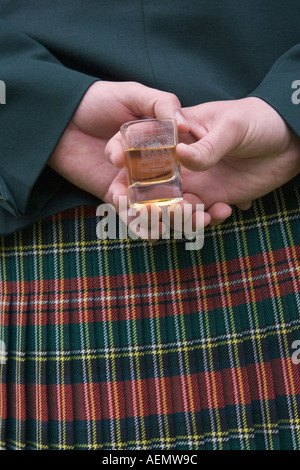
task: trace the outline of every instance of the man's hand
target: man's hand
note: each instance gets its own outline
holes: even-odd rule
[[[180,133],[180,142],[177,146],[177,153],[182,163],[182,181],[184,202],[195,205],[203,202],[205,211],[210,215],[210,224],[218,224],[225,220],[231,213],[230,205],[235,205],[241,209],[248,209],[251,205],[252,200],[262,196],[277,188],[297,175],[300,169],[300,140],[291,130],[275,110],[265,102],[257,98],[247,98],[239,100],[205,103],[189,108],[184,108],[182,112],[190,127],[189,131]],[[119,133],[107,145],[106,150],[115,164],[121,168],[124,163],[124,157]]]
[[[108,141],[119,129],[124,122],[137,119],[144,115],[156,117],[173,117],[179,119],[179,126],[183,131],[189,129],[180,114],[181,106],[179,100],[174,95],[149,88],[134,82],[127,82],[119,83],[99,81],[93,84],[86,93],[51,157],[48,162],[53,169],[75,185],[108,203],[114,204],[119,195],[126,194],[126,180],[125,171],[119,172],[104,154],[104,149]]]
[[[204,201],[206,208],[219,201],[245,209],[249,208],[252,200],[262,196],[279,187],[290,180],[300,172],[300,139],[295,135],[276,111],[265,102],[257,98],[248,98],[240,100],[206,103],[193,107],[183,109],[183,113],[190,126],[190,133],[180,136],[185,143],[180,143],[177,147],[177,152],[184,167],[182,171],[184,189]]]

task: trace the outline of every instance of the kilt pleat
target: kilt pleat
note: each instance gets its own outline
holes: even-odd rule
[[[160,240],[152,244],[134,239],[99,240],[96,235],[96,207],[80,207],[56,214],[16,233],[1,238],[0,265],[0,444],[2,449],[61,449],[140,450],[144,449],[209,450],[300,449],[300,248],[299,239],[300,217],[300,198],[297,182],[291,183],[254,202],[252,208],[244,212],[234,209],[231,217],[222,225],[206,228],[203,249],[186,251],[185,240]]]

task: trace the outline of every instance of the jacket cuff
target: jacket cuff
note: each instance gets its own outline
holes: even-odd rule
[[[281,116],[299,137],[300,135],[300,45],[296,45],[285,54],[279,58],[264,79],[255,90],[247,96],[257,97],[263,100],[273,107]]]

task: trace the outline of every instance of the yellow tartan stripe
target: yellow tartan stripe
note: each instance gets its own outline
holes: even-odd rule
[[[87,295],[88,289],[87,284],[86,261],[85,251],[83,248],[81,255],[82,266],[83,292],[84,294],[83,311],[85,330],[85,336],[89,350],[90,346],[89,325],[88,317],[87,300]],[[97,442],[96,424],[95,423],[96,419],[95,400],[94,391],[92,381],[92,369],[91,362],[89,359],[87,362],[89,381],[88,387],[89,391],[89,400],[91,409],[92,421],[92,429],[93,443]],[[80,209],[80,221],[81,239],[85,239],[84,232],[84,209],[82,206]],[[78,207],[75,211],[78,212]]]
[[[159,365],[160,377],[164,379],[164,370],[162,356],[162,352],[160,349],[161,340],[160,327],[160,311],[158,301],[158,293],[157,288],[158,284],[157,279],[157,275],[155,267],[155,262],[153,248],[151,243],[149,248],[150,252],[150,258],[152,275],[154,280],[154,284],[155,302],[154,306],[155,310],[155,315],[156,335],[157,335],[159,347],[155,354],[159,354]],[[166,415],[167,405],[167,396],[165,386],[165,382],[163,379],[160,384],[161,386],[161,392],[163,405],[164,415]],[[164,419],[164,429],[167,439],[169,439],[170,433],[169,428],[169,424],[166,416]]]
[[[122,446],[122,440],[120,422],[120,414],[118,392],[118,387],[116,371],[115,359],[116,355],[114,353],[112,356],[113,359],[111,363],[112,376],[114,399],[115,397],[114,404],[116,408],[117,419],[115,419],[116,427],[117,439],[118,439],[116,444],[119,450]],[[107,248],[107,241],[105,238],[104,243],[104,260],[105,278],[105,282],[107,290],[110,294],[110,283],[109,260]],[[113,338],[112,317],[112,313],[111,302],[110,296],[108,296],[106,308],[108,319],[107,324],[108,322],[109,337],[110,343],[113,347],[114,343]]]
[[[137,381],[138,404],[141,411],[141,429],[143,441],[145,440],[146,436],[145,424],[144,411],[143,403],[144,403],[141,385],[140,364],[139,360],[139,356],[137,354],[136,359],[136,366],[135,370],[137,377],[136,383]],[[130,247],[127,238],[127,251],[128,271],[130,283],[131,298],[134,299],[134,283],[132,265],[130,251]],[[132,322],[134,344],[138,345],[137,338],[136,311],[134,301],[132,304],[131,316]]]
[[[174,265],[175,269],[175,274],[177,286],[178,298],[179,316],[181,327],[181,333],[182,341],[185,345],[186,341],[186,334],[184,320],[184,314],[182,302],[182,297],[180,287],[180,278],[179,269],[178,256],[176,248],[176,242],[174,239],[172,244],[174,257],[173,258]],[[184,350],[185,365],[185,369],[188,373],[184,376],[187,380],[187,384],[189,400],[190,406],[192,411],[191,413],[193,432],[196,433],[197,429],[194,411],[194,404],[192,388],[189,360],[188,354]]]
[[[16,239],[19,238],[20,254],[21,252],[19,270],[20,271],[19,275],[21,280],[21,290],[20,294],[23,298],[25,289],[24,278],[25,280],[24,273],[24,260],[22,254],[22,248],[23,244],[22,239],[22,232],[19,232],[16,237]],[[18,351],[22,350],[22,336],[23,328],[19,325],[22,325],[23,307],[24,306],[20,306],[19,316],[20,324],[17,324],[17,349]],[[17,387],[18,393],[16,400],[16,408],[18,411],[18,415],[21,416],[22,410],[22,406],[21,387]],[[19,426],[16,430],[17,442],[21,442],[21,420]],[[17,378],[16,383],[19,384],[21,376],[21,363],[19,363],[19,367],[17,367]]]
[[[255,291],[252,278],[253,277],[249,276],[250,289],[249,289],[252,302],[251,301],[251,306],[253,309],[253,318],[256,330],[259,330],[259,326],[257,306],[257,300],[255,295]],[[257,341],[259,359],[261,366],[260,370],[262,374],[262,379],[264,392],[264,396],[268,396],[268,392],[267,381],[266,377],[265,364],[263,358],[263,354],[261,341]],[[249,273],[251,273],[251,268],[246,237],[245,231],[242,229],[241,233],[244,252],[245,256],[240,258],[241,260],[245,260],[246,265]],[[269,402],[265,400],[264,402],[265,404],[268,425],[271,421],[269,406]],[[273,449],[273,443],[271,434],[269,434],[269,440],[270,448]],[[256,338],[258,339],[262,339],[259,334]]]
[[[204,284],[203,294],[202,298],[204,307],[203,314],[205,318],[205,322],[207,338],[208,343],[207,343],[210,371],[214,370],[212,346],[210,333],[208,304],[205,285]],[[218,405],[217,392],[217,387],[215,373],[211,373],[211,380],[213,392],[213,400],[214,408],[215,412],[216,422],[218,433],[221,432],[221,423]],[[201,250],[197,250],[198,264],[200,271],[201,278],[203,281],[205,280],[204,271],[201,254]],[[223,441],[219,440],[220,448],[222,451],[222,442]],[[195,350],[197,348],[192,348]]]
[[[42,311],[43,289],[43,259],[40,253],[38,258],[39,264],[39,286],[41,290],[40,295],[38,307],[38,313],[39,321],[36,326],[38,330],[38,350],[42,350]],[[39,416],[42,416],[42,402],[41,391],[40,387],[37,387],[38,401],[38,408]],[[38,444],[41,445],[42,441],[42,426],[38,423]],[[36,379],[36,383],[41,385],[41,363],[38,363],[38,375]],[[38,225],[38,230],[39,246],[42,241],[42,231],[41,224],[39,221]]]
[[[62,222],[62,218],[61,214],[58,214],[58,236],[59,244],[58,242],[59,252],[59,277],[58,284],[59,282],[60,301],[60,305],[64,297],[64,262],[62,246],[63,232]],[[62,419],[63,423],[60,422],[59,426],[63,426],[62,432],[63,434],[63,445],[67,444],[66,443],[66,402],[67,404],[66,396],[61,396],[57,397],[60,402],[60,407],[62,410]],[[60,315],[60,325],[58,325],[58,328],[60,347],[63,348],[64,340],[64,333],[63,328],[64,324],[63,311],[62,308],[59,313]],[[64,364],[64,360],[61,365],[60,376],[60,380],[64,379],[65,375]],[[65,387],[60,387],[58,393],[62,394],[66,394]]]
[[[266,240],[268,250],[268,254],[272,261],[271,266],[274,276],[274,285],[276,293],[276,299],[279,310],[279,314],[282,324],[285,323],[284,319],[284,315],[283,308],[280,295],[280,291],[278,285],[278,281],[276,271],[274,268],[275,264],[274,254],[272,251],[272,247],[268,227],[265,221],[265,216],[263,204],[261,199],[257,201],[261,211],[263,223],[264,224]],[[293,380],[293,375],[290,361],[286,361],[288,369],[288,374],[289,384],[292,391],[292,398],[293,404],[294,414],[299,420],[298,414],[297,403],[295,397],[295,386]],[[284,345],[286,357],[289,357],[290,353],[288,344],[287,337],[285,329],[282,329],[282,337]],[[300,432],[298,429],[297,435],[298,443],[298,448],[300,443]]]
[[[231,328],[231,332],[234,336],[234,339],[232,340],[233,348],[235,355],[235,366],[231,371],[236,372],[238,381],[239,389],[239,393],[241,397],[242,401],[241,407],[242,411],[242,418],[244,426],[247,427],[247,422],[245,406],[245,397],[243,380],[242,376],[237,342],[235,325],[231,295],[228,278],[226,256],[224,246],[224,241],[222,235],[222,226],[217,226],[218,233],[219,237],[219,243],[221,258],[222,273],[225,280],[225,287],[228,309]],[[249,439],[246,435],[246,445],[248,449],[250,448],[249,443]]]

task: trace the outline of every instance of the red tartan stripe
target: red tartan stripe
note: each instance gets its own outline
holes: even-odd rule
[[[299,368],[288,359],[275,359],[269,363],[253,364],[240,368],[233,368],[215,372],[204,372],[188,376],[177,376],[165,378],[153,378],[120,382],[107,382],[66,385],[62,384],[42,385],[29,384],[25,386],[12,384],[10,388],[10,395],[16,398],[9,402],[13,404],[14,410],[10,409],[10,415],[22,420],[30,418],[45,421],[49,420],[65,421],[82,420],[123,419],[130,417],[157,415],[169,415],[174,413],[197,412],[206,409],[220,409],[226,406],[250,404],[254,400],[271,400],[278,396],[291,396],[300,395]],[[0,418],[5,418],[7,414],[6,404],[1,410],[2,414]],[[0,390],[3,397],[6,392],[3,383]]]
[[[274,381],[274,389],[276,395],[291,395],[300,394],[300,365],[297,365],[292,362],[291,358],[280,358],[272,360],[271,362],[273,374],[276,378],[276,381]]]
[[[26,411],[27,411],[26,400],[26,387],[22,384],[10,383],[8,391],[5,384],[0,384],[7,389],[3,392],[7,394],[7,402],[5,403],[5,407],[1,410],[2,412],[0,419],[5,418],[7,415],[23,421],[26,420],[27,416]]]
[[[0,289],[6,287],[7,296],[3,294],[4,311],[2,313],[2,325],[14,324],[25,325],[28,320],[26,315],[20,315],[21,311],[26,312],[28,303],[30,300],[30,311],[40,312],[29,320],[31,325],[68,324],[71,307],[72,313],[69,320],[73,323],[79,323],[83,321],[117,321],[130,319],[132,314],[130,307],[135,303],[135,319],[150,318],[158,314],[153,303],[162,301],[165,305],[169,302],[172,308],[164,308],[160,310],[160,317],[174,315],[179,309],[176,296],[180,295],[180,301],[189,306],[188,312],[199,309],[197,303],[193,308],[193,303],[205,292],[207,311],[215,311],[216,299],[225,288],[213,274],[210,278],[207,271],[204,285],[200,278],[190,280],[190,268],[180,270],[180,293],[175,290],[177,286],[167,281],[174,275],[174,271],[161,273],[164,279],[164,284],[155,284],[155,278],[157,274],[148,273],[149,285],[141,286],[141,275],[133,275],[133,282],[136,286],[133,291],[130,287],[132,280],[129,275],[109,276],[110,289],[100,288],[101,284],[105,285],[107,279],[99,277],[81,278],[70,280],[62,280],[63,292],[54,291],[54,281],[41,280],[43,281],[9,282],[5,286],[0,284]],[[249,281],[245,272],[242,276],[237,267],[239,261],[226,262],[227,273],[230,291],[230,295],[224,295],[222,308],[230,306],[237,307],[248,302],[244,290],[255,289],[256,300],[263,300],[295,293],[295,289],[300,292],[300,283],[296,281],[297,271],[293,275],[286,269],[287,258],[284,264],[274,267],[261,266],[263,261],[261,255],[251,258],[252,268]],[[73,285],[83,285],[84,280],[87,284],[87,291],[76,290]],[[66,315],[53,316],[41,315],[52,310],[55,314],[58,310]],[[217,272],[216,264],[203,267],[211,272]],[[85,309],[87,315],[84,319],[78,311]],[[270,289],[270,284],[276,282],[278,289]],[[106,308],[109,299],[110,309]],[[281,255],[287,250],[281,250]]]
[[[84,219],[92,219],[93,223],[96,219],[96,214],[97,206],[81,206],[79,207],[71,208],[53,215],[48,216],[41,220],[40,224],[46,225],[49,221],[51,225],[53,222],[60,221],[69,220],[73,221],[78,218],[80,219],[84,217]]]
[[[7,385],[4,383],[0,383],[0,419],[6,419],[8,410],[7,409]]]

